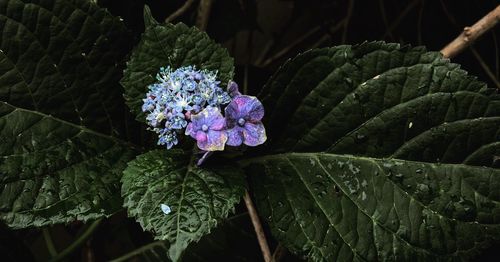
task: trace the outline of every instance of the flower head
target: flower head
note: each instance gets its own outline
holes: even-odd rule
[[[192,116],[198,113],[208,106],[219,107],[230,102],[230,97],[223,89],[218,86],[220,82],[216,80],[217,73],[205,70],[198,70],[194,67],[188,66],[173,70],[169,67],[162,67],[156,77],[157,82],[149,86],[146,97],[143,101],[142,111],[146,113],[146,121],[159,136],[158,144],[165,145],[170,148],[177,143],[177,130],[185,128]]]
[[[225,109],[226,125],[228,137],[227,144],[231,146],[238,146],[242,144],[250,146],[256,146],[263,143],[267,140],[265,129],[261,121],[264,115],[264,108],[261,102],[256,97],[243,95],[237,95]]]
[[[155,131],[159,134],[158,146],[159,145],[166,145],[167,149],[169,149],[178,143],[178,140],[176,134],[173,130],[164,128],[165,129],[159,129],[157,127]]]
[[[199,148],[205,151],[219,151],[223,150],[226,142],[228,138],[226,133],[224,129],[225,125],[225,120],[218,108],[209,106],[199,113],[191,116],[191,121],[186,128],[185,134],[188,135],[197,140],[197,144]]]

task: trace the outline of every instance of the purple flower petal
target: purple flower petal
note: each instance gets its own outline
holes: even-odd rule
[[[225,119],[221,117],[221,118],[216,119],[211,123],[210,128],[212,130],[220,131],[220,130],[224,129],[226,123]]]
[[[199,142],[203,142],[203,143],[207,141],[207,134],[205,132],[201,131],[197,131],[194,138]]]
[[[195,138],[195,133],[197,132],[195,132],[193,123],[189,123],[186,128],[185,131],[185,135],[189,135],[194,138]]]
[[[242,127],[236,126],[234,128],[227,130],[228,139],[226,143],[227,145],[232,146],[240,146],[243,142],[243,133],[244,129]]]
[[[220,111],[217,107],[208,107],[196,115],[198,115],[203,118],[203,124],[206,124],[207,126],[211,126],[213,122],[219,119],[224,119]]]
[[[243,134],[244,140],[244,144],[248,145],[249,146],[256,146],[262,144],[266,141],[267,138],[264,126],[261,122],[255,123],[246,122],[244,128]]]
[[[255,97],[251,96],[242,95],[234,98],[229,105],[225,109],[226,116],[231,122],[236,121],[241,118],[243,118],[247,121],[255,122],[259,121],[263,118],[264,114],[264,108],[261,102]]]
[[[239,91],[237,83],[233,81],[229,81],[228,85],[227,90],[230,96],[230,97],[234,98],[233,97],[239,96],[242,94]]]
[[[206,151],[217,151],[224,150],[224,146],[228,138],[226,133],[224,129],[225,125],[225,120],[217,107],[208,107],[199,113],[191,116],[191,122],[186,129],[186,133],[192,137],[197,140],[197,144],[200,149]]]
[[[228,138],[226,132],[222,131],[217,131],[209,130],[207,133],[206,137],[207,139],[203,141],[204,140],[197,140],[197,145],[201,150],[208,151],[220,151],[224,150],[225,144]]]

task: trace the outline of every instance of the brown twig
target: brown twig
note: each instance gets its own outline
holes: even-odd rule
[[[310,47],[311,49],[316,48],[322,45],[329,40],[331,40],[333,35],[338,31],[343,28],[347,20],[344,18],[331,28],[329,30],[328,34],[323,35],[319,40]]]
[[[280,243],[276,248],[273,254],[272,258],[272,262],[279,262],[283,256],[287,253],[287,249]]]
[[[480,65],[486,73],[490,78],[494,84],[495,84],[496,88],[500,89],[500,83],[495,75],[491,70],[490,68],[482,58],[478,51],[472,46],[470,46],[471,51],[474,56],[478,61]]]
[[[213,3],[213,0],[201,0],[199,5],[197,17],[196,21],[196,25],[200,30],[205,31],[207,27],[212,7]]]
[[[499,22],[500,18],[500,4],[495,9],[490,12],[473,25],[470,27],[465,27],[460,35],[454,40],[446,46],[440,51],[444,57],[448,58],[452,58],[461,52],[470,45],[478,38],[486,32],[492,28]]]
[[[421,6],[419,11],[417,25],[417,32],[418,42],[417,40],[418,45],[422,45],[423,44],[422,35],[422,27],[423,15],[425,7],[425,0],[422,0],[421,2]]]
[[[383,22],[386,28],[389,28],[389,24],[386,13],[385,9],[384,0],[379,0],[379,7],[382,19]],[[393,42],[395,38],[393,35],[391,31],[388,31],[388,36]]]
[[[263,57],[259,58],[258,61],[261,65],[263,67],[265,67],[271,64],[277,60],[282,58],[284,56],[290,51],[294,48],[296,47],[307,39],[314,34],[315,34],[321,30],[321,26],[317,26],[298,38],[290,44],[285,47],[281,50],[279,51],[271,57],[264,61],[265,62],[259,62],[261,61]]]
[[[261,249],[264,259],[265,262],[271,262],[272,260],[271,254],[261,223],[254,205],[248,192],[249,191],[245,191],[244,200],[246,206],[252,222]]]
[[[492,36],[495,48],[495,69],[496,73],[495,75],[496,79],[499,79],[500,77],[500,58],[498,44],[497,38],[495,33],[492,33]]]
[[[166,24],[167,23],[171,22],[176,19],[182,15],[192,6],[195,1],[196,0],[187,0],[184,5],[177,10],[165,19]]]
[[[345,44],[347,40],[347,35],[349,22],[351,18],[354,5],[354,0],[349,0],[347,12],[347,14],[345,18],[344,26],[344,30],[342,34],[341,44]]]
[[[382,38],[384,39],[392,34],[392,31],[399,25],[403,18],[405,18],[408,13],[421,1],[419,0],[415,0],[408,4],[404,10],[400,12],[399,16],[395,19],[387,29],[385,33]]]

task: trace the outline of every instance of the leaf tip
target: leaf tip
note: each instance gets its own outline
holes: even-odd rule
[[[154,18],[148,5],[144,5],[143,15],[144,17],[144,22],[145,28],[147,28],[151,26],[157,25],[159,24],[157,20]]]

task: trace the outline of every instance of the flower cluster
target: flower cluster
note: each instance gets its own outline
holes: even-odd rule
[[[193,67],[189,66],[180,68],[174,71],[169,67],[165,68],[161,68],[156,77],[157,82],[148,87],[149,91],[143,101],[142,111],[147,113],[146,119],[148,124],[159,136],[158,145],[165,145],[170,148],[178,143],[177,133],[186,127],[191,116],[198,113],[208,106],[213,107],[219,107],[230,102],[231,99],[229,95],[218,86],[220,82],[216,81],[216,74],[205,70],[197,70]]]
[[[231,81],[228,85],[227,92],[219,87],[220,82],[216,81],[216,74],[206,70],[197,70],[193,67],[189,66],[173,70],[169,67],[161,69],[157,76],[158,82],[149,86],[149,91],[146,96],[142,109],[147,114],[146,119],[152,130],[159,135],[158,145],[165,145],[169,149],[178,143],[177,135],[185,128],[184,134],[193,137],[197,142],[197,146],[202,150],[207,152],[224,150],[225,145],[234,146],[239,146],[243,144],[250,146],[258,146],[267,140],[265,129],[261,121],[264,115],[264,109],[262,103],[255,97],[240,94],[236,83]],[[226,105],[225,110],[221,108]]]

